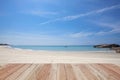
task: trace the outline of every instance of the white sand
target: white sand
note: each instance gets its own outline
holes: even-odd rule
[[[113,63],[120,64],[120,54],[118,53],[113,52],[115,51],[75,51],[77,52],[73,51],[38,51],[18,49],[10,48],[11,47],[0,46],[0,64],[9,63]]]

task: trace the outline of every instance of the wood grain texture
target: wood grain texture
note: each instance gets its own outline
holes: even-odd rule
[[[117,64],[8,64],[4,65],[4,66],[0,68],[0,80],[120,80],[120,66]]]

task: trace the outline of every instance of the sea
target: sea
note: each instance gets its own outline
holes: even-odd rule
[[[93,45],[62,45],[64,46],[60,45],[55,46],[49,45],[48,46],[46,45],[42,46],[44,45],[14,45],[11,47],[15,48],[24,49],[37,50],[41,50],[54,51],[110,51],[110,49],[106,48],[94,48]]]

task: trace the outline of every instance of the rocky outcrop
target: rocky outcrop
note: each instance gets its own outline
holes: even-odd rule
[[[116,51],[116,53],[120,53],[120,45],[116,44],[102,44],[100,45],[95,45],[94,48],[109,48]]]
[[[112,47],[111,49],[116,51],[116,53],[120,53],[120,47]]]
[[[9,44],[0,44],[0,46],[9,46]]]
[[[120,53],[120,49],[118,49],[117,48],[116,53]]]
[[[96,45],[93,47],[98,48],[109,48],[116,47],[120,47],[120,45],[116,44],[102,44],[100,45]]]

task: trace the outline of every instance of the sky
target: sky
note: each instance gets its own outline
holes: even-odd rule
[[[120,45],[120,0],[0,0],[0,43],[5,43],[15,45],[86,45],[115,43]]]

